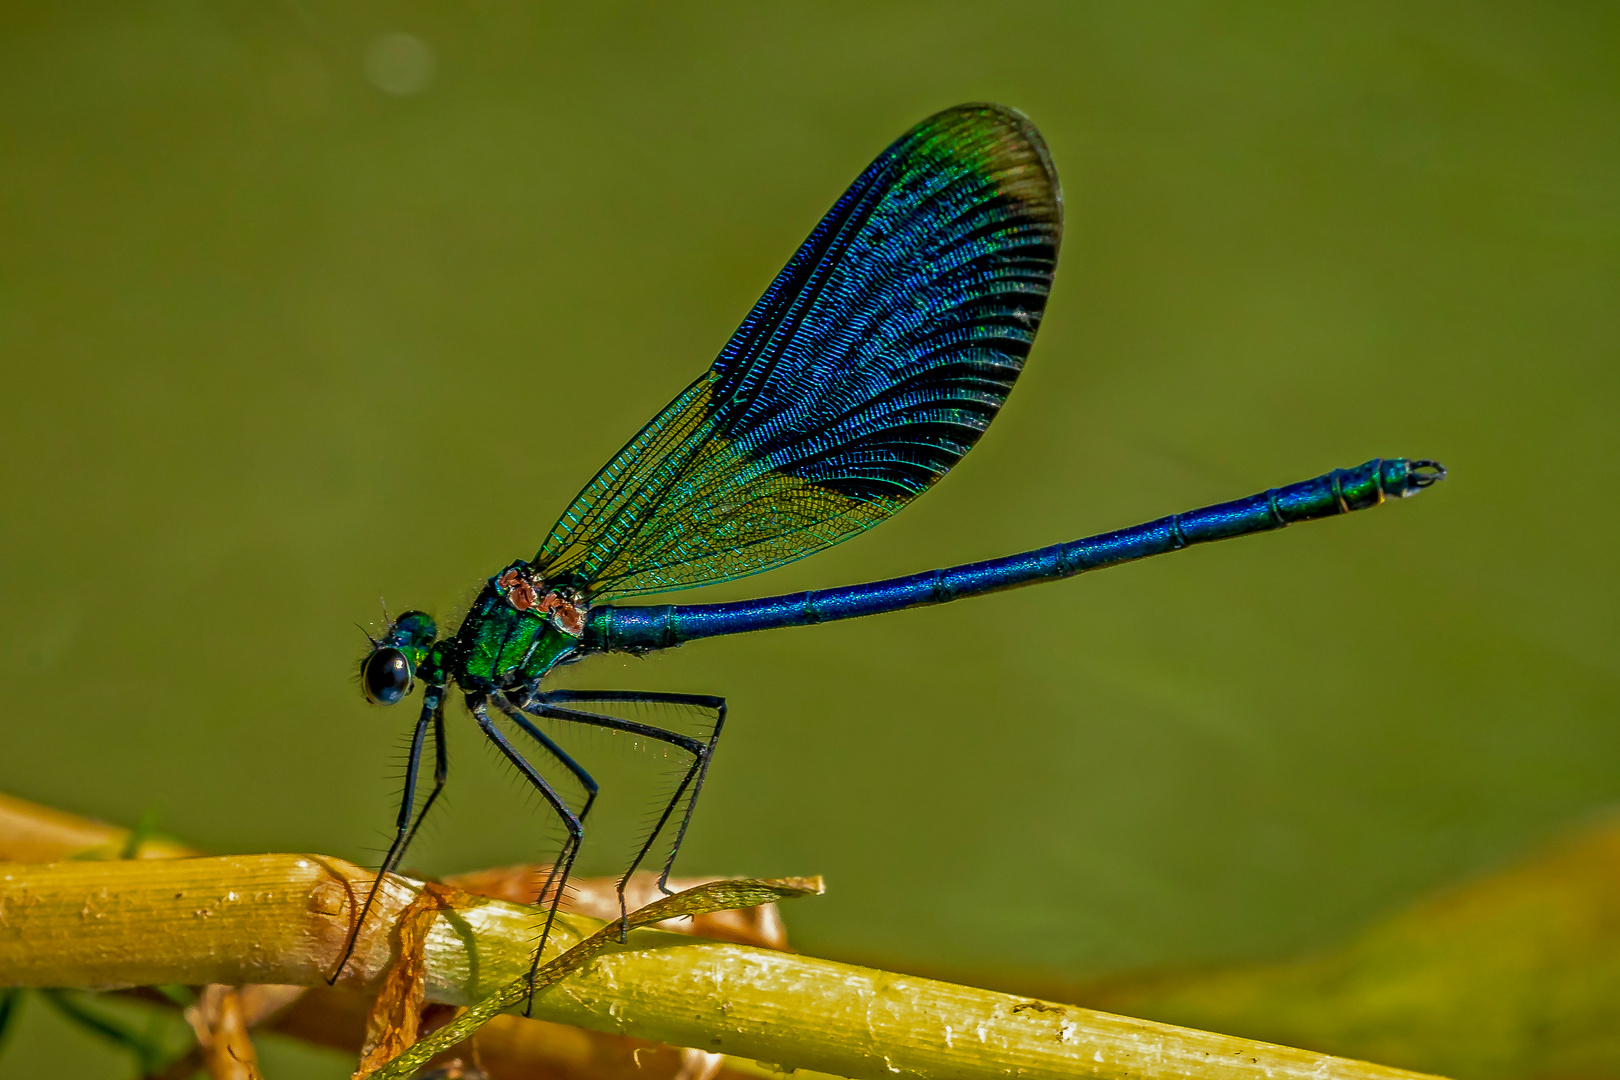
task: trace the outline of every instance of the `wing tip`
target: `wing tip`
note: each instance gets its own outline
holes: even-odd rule
[[[1050,192],[1058,227],[1061,233],[1065,210],[1063,192],[1055,162],[1043,135],[1027,114],[1015,107],[993,101],[978,101],[963,103],[940,111],[922,122],[923,127],[958,117],[965,119],[990,115],[1012,130],[1015,138],[1030,148],[1045,178],[1045,186]]]

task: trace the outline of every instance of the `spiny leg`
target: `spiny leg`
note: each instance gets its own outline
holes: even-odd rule
[[[624,884],[640,865],[689,786],[693,789],[671,850],[660,875],[659,888],[667,894],[667,880],[695,808],[695,804],[726,717],[726,699],[716,696],[658,692],[618,691],[557,690],[535,695],[530,702],[538,708],[548,708],[558,718],[621,730],[671,743],[691,753],[694,759],[671,801],[665,808],[620,883],[621,899]],[[611,702],[685,705],[714,710],[716,714],[715,724],[706,742],[660,728],[597,713],[555,708],[556,703],[574,703]]]
[[[443,687],[428,686],[424,692],[423,708],[413,735],[396,824],[396,835],[381,865],[358,915],[351,928],[337,967],[327,979],[329,984],[335,983],[352,955],[365,920],[373,906],[384,878],[396,868],[426,815],[442,790],[447,772],[447,761],[442,708],[444,697]],[[420,813],[412,820],[419,768],[431,721],[436,749],[434,785]]]
[[[554,866],[553,874],[558,883],[551,898],[541,936],[532,961],[529,975],[531,992],[525,1011],[526,1016],[531,1013],[533,981],[557,914],[563,891],[583,838],[583,825],[581,821],[536,769],[522,756],[489,717],[483,697],[467,696],[467,705],[484,733],[532,786],[536,788],[564,823],[569,835]]]
[[[694,760],[616,887],[621,909],[621,942],[625,935],[629,917],[625,891],[632,874],[638,869],[684,796],[687,805],[657,883],[660,890],[669,895],[667,882],[695,809],[696,803],[725,720],[726,704],[724,697],[658,692],[620,691],[556,690],[534,694],[522,708],[531,714],[627,732],[671,744],[689,752]],[[674,704],[714,710],[716,719],[707,742],[661,728],[602,714],[561,707],[561,703],[591,703],[595,702]]]
[[[577,816],[582,826],[598,796],[599,786],[592,776],[569,755],[519,711],[503,693],[498,692],[491,695],[491,699],[502,713],[525,733],[535,740],[556,760],[572,773],[587,793],[586,799]],[[539,901],[543,901],[555,884],[560,893],[563,883],[557,881],[559,863],[553,863],[547,879],[540,892]]]
[[[441,696],[439,707],[434,710],[434,728],[435,764],[432,789],[415,819],[401,849],[399,858],[403,858],[404,851],[409,848],[429,812],[441,794],[445,785],[448,770],[447,745],[445,734],[443,705]]]

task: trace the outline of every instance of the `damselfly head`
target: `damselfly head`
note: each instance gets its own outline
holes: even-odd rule
[[[393,705],[409,694],[414,682],[416,668],[436,638],[436,625],[431,617],[419,611],[408,611],[389,623],[387,634],[380,640],[374,640],[372,650],[360,663],[360,682],[367,700],[379,705]]]
[[[361,663],[361,684],[367,699],[375,705],[393,705],[409,694],[413,680],[413,669],[405,653],[396,648],[384,646],[374,650]]]

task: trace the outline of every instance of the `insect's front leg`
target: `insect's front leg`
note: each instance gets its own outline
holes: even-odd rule
[[[427,686],[424,692],[423,707],[413,735],[396,824],[396,834],[372,884],[365,901],[351,928],[337,966],[327,978],[329,984],[336,982],[352,955],[365,920],[373,906],[384,878],[396,869],[425,817],[442,791],[447,773],[447,754],[443,716],[444,688],[440,686]],[[425,742],[431,726],[435,745],[435,767],[433,787],[420,812],[413,817],[417,783]]]

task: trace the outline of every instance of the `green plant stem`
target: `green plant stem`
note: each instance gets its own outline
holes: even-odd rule
[[[856,1078],[886,1078],[898,1073],[944,1078],[1093,1076],[1109,1080],[1353,1078],[1396,1080],[1418,1074],[1303,1051],[746,946],[706,941],[652,929],[639,929],[622,945],[610,944],[580,971],[535,997],[535,1016],[578,1026]],[[163,984],[322,983],[333,966],[370,875],[348,863],[306,854],[0,866],[0,986],[117,987]],[[535,930],[535,909],[469,896],[454,912],[436,919],[426,945],[426,998],[466,1006],[491,995],[526,971]],[[387,882],[341,982],[366,989],[377,986],[393,958],[392,923],[419,886],[395,877]],[[604,924],[568,915],[553,936],[558,953]]]

